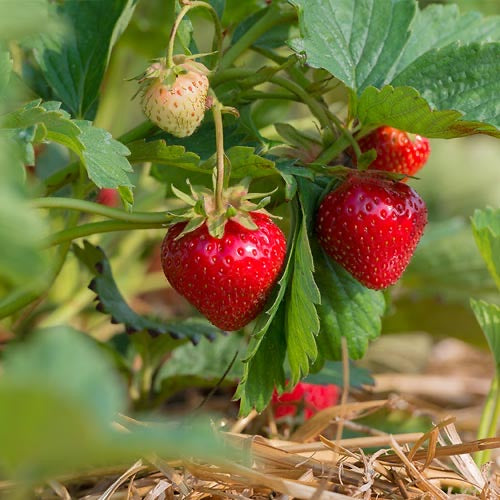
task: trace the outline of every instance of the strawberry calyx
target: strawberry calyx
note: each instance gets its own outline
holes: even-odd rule
[[[184,221],[188,221],[182,232],[177,236],[177,240],[206,223],[209,234],[214,238],[221,239],[224,235],[225,224],[230,220],[236,222],[248,230],[257,230],[258,227],[249,213],[262,213],[270,217],[274,217],[263,208],[270,202],[270,193],[249,193],[249,186],[252,178],[245,178],[237,185],[225,189],[222,194],[222,206],[218,208],[213,190],[200,186],[193,186],[187,179],[191,194],[186,193],[172,186],[173,193],[180,199],[190,206],[184,213],[177,214],[172,221],[173,224]],[[258,198],[262,199],[257,203],[250,201]]]
[[[167,66],[166,58],[159,58],[151,60],[151,64],[147,67],[145,71],[139,75],[130,79],[129,81],[136,80],[139,82],[139,88],[132,98],[135,98],[138,94],[143,93],[149,88],[152,83],[158,82],[164,85],[168,88],[172,87],[178,76],[192,72],[205,76],[209,74],[210,70],[200,63],[193,60],[196,57],[200,57],[206,54],[200,54],[191,56],[179,55],[173,56],[174,64],[171,68]]]

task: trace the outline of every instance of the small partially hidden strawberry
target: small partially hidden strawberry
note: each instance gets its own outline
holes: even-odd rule
[[[394,172],[409,175],[413,175],[425,165],[430,154],[430,144],[427,138],[417,135],[412,139],[407,132],[403,131],[387,126],[383,126],[378,128],[359,140],[360,151],[365,152],[371,149],[375,149],[377,154],[376,158],[369,166],[370,169]]]
[[[223,237],[219,239],[210,235],[205,224],[177,239],[186,226],[184,222],[176,224],[169,229],[162,246],[162,263],[164,272],[171,285],[216,326],[224,330],[231,331],[242,328],[260,313],[280,272],[286,252],[286,242],[282,231],[272,222],[268,216],[260,213],[250,213],[258,229],[250,230],[231,220],[226,223]]]
[[[316,218],[316,228],[319,241],[326,253],[353,275],[356,279],[369,288],[376,289],[383,289],[396,282],[407,266],[421,237],[427,221],[427,209],[422,199],[413,189],[404,183],[391,181],[378,175],[354,172],[337,188],[328,194],[321,203]]]
[[[326,385],[312,384],[303,382],[299,382],[292,391],[280,395],[275,391],[273,394],[271,404],[275,418],[281,418],[287,416],[295,416],[299,410],[303,407],[304,413],[304,417],[306,420],[310,418],[320,410],[336,405],[340,396],[340,388],[332,384]]]
[[[203,119],[206,109],[209,82],[207,77],[208,69],[201,64],[191,61],[186,61],[178,64],[172,68],[167,68],[163,58],[149,67],[143,75],[138,78],[141,84],[140,90],[142,94],[141,103],[145,115],[160,128],[177,137],[184,137],[192,135]],[[178,55],[175,61],[182,60]]]
[[[117,189],[111,188],[102,188],[99,192],[96,199],[97,203],[107,206],[112,207],[117,207],[120,202],[120,196]]]

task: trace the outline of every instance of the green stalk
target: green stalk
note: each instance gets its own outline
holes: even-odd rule
[[[39,298],[49,290],[59,274],[63,266],[72,241],[68,241],[60,246],[56,260],[44,283],[35,287],[26,287],[20,290],[16,290],[3,299],[0,303],[0,318],[8,316],[25,307]],[[85,174],[82,166],[80,168],[80,176],[74,189],[75,197],[80,197],[85,190]],[[78,211],[70,215],[68,219],[66,231],[70,231],[77,224],[80,214]]]
[[[289,100],[298,102],[302,102],[297,98],[297,96],[287,92],[265,92],[254,90],[249,90],[238,93],[238,101],[253,100],[265,99],[282,100]]]
[[[315,163],[327,165],[329,163],[348,147],[350,143],[346,137],[342,135],[326,149],[322,152],[320,156],[315,160]]]
[[[217,86],[232,80],[241,80],[245,78],[251,77],[255,77],[256,73],[256,69],[234,68],[230,68],[228,69],[224,69],[210,75],[209,76],[210,84],[212,89],[216,88]]]
[[[108,218],[131,223],[148,223],[150,224],[167,223],[171,221],[174,215],[164,212],[150,213],[152,212],[136,212],[132,213],[122,210],[105,206],[100,204],[78,199],[57,197],[48,197],[46,198],[40,198],[32,200],[32,203],[35,208],[46,209],[61,209],[74,210],[87,213],[104,216]]]
[[[119,231],[127,231],[141,229],[151,229],[166,228],[169,222],[158,222],[154,223],[138,222],[133,223],[125,221],[116,220],[114,221],[103,221],[91,223],[69,228],[50,235],[44,243],[46,247],[63,244],[70,244],[73,240],[95,234]]]
[[[126,145],[130,143],[148,136],[156,127],[151,121],[147,120],[141,123],[129,131],[123,134],[116,139]]]
[[[495,436],[500,420],[500,367],[498,367],[492,382],[481,417],[477,438],[481,439]],[[490,460],[491,454],[491,450],[483,450],[476,453],[475,460],[478,466],[481,466]]]
[[[355,153],[358,159],[362,154],[358,143],[349,131],[344,125],[338,117],[333,113],[330,110],[326,109],[327,115],[335,124],[345,138],[347,140],[348,140],[353,149]]]
[[[277,64],[281,65],[286,62],[287,57],[281,56],[277,54],[270,49],[262,47],[252,47],[253,51],[271,60]],[[299,68],[295,64],[286,68],[286,71],[292,79],[298,83],[303,87],[307,87],[310,83],[307,78]]]
[[[329,120],[324,107],[302,87],[296,83],[283,77],[273,76],[269,81],[274,84],[286,89],[298,96],[301,101],[306,105],[307,105],[313,114],[318,119],[323,129],[328,129],[332,126]]]
[[[273,4],[263,16],[234,44],[227,50],[222,59],[221,68],[227,68],[233,64],[235,60],[259,38],[275,26],[287,23],[297,18],[295,10],[289,10],[284,13],[277,7]]]
[[[214,45],[213,43],[214,49],[217,53],[217,58],[214,70],[216,70],[219,65],[222,52],[222,41],[223,41],[221,25],[217,14],[213,7],[209,4],[203,1],[193,1],[184,6],[179,13],[172,28],[168,44],[167,53],[167,67],[171,69],[174,65],[173,56],[174,46],[176,34],[182,20],[187,13],[194,8],[201,7],[207,9],[210,13],[214,22],[215,32]]]
[[[212,109],[214,119],[216,138],[216,173],[217,171],[216,179],[215,194],[216,208],[218,212],[222,212],[224,208],[223,205],[224,171],[224,142],[223,133],[222,110],[222,105],[214,95],[214,102]]]

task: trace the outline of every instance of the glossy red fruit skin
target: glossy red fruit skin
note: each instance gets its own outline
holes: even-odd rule
[[[377,153],[377,157],[369,166],[370,169],[394,172],[409,175],[413,175],[421,169],[427,161],[430,154],[430,144],[428,139],[419,135],[412,141],[406,132],[387,126],[383,126],[375,130],[366,136],[359,140],[360,151],[365,152],[371,149],[375,149]]]
[[[176,240],[186,225],[185,222],[175,224],[169,230],[162,244],[161,257],[163,270],[170,284],[205,316],[212,323],[223,330],[230,331],[238,330],[250,322],[261,312],[282,268],[286,252],[286,241],[282,232],[266,215],[253,212],[251,217],[258,226],[258,230],[250,230],[231,220],[227,221],[223,236],[220,240],[209,235],[206,224]]]
[[[423,233],[427,220],[427,209],[419,195],[408,185],[368,174],[352,173],[341,185],[326,196],[319,207],[316,219],[316,230],[319,242],[327,254],[367,287],[376,290],[383,289],[393,284],[398,280],[408,264]]]
[[[111,188],[102,188],[99,192],[96,199],[97,203],[107,206],[112,207],[117,207],[120,202],[120,196],[117,189]]]

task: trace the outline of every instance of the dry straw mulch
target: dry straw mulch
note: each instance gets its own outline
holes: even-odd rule
[[[80,477],[60,478],[38,488],[34,497],[42,500],[160,500],[228,498],[233,499],[286,499],[339,500],[349,498],[368,500],[433,499],[469,499],[500,500],[500,437],[474,441],[483,400],[488,390],[492,369],[483,353],[455,340],[447,340],[431,347],[420,356],[425,360],[425,369],[417,373],[385,373],[375,376],[375,386],[351,395],[355,401],[349,401],[345,390],[340,405],[323,410],[297,428],[274,421],[271,411],[261,416],[254,413],[240,419],[226,418],[214,423],[214,428],[225,422],[224,431],[216,431],[229,448],[239,450],[241,459],[215,457],[208,463],[192,458],[167,462],[157,457],[140,460],[131,466],[91,471]],[[430,415],[437,424],[427,433],[390,434],[360,424],[359,419],[383,409],[390,414],[403,408],[414,414]],[[470,454],[486,449],[494,450],[494,459],[480,470]],[[121,416],[117,425],[125,431],[137,423],[130,418]],[[356,429],[363,437],[342,439],[344,428]],[[9,499],[9,484],[0,484],[0,498]],[[415,362],[415,349],[408,349],[406,344],[402,352]],[[344,380],[349,380],[348,363],[344,363]],[[382,360],[388,360],[386,349],[382,349]],[[467,441],[462,442],[456,428]],[[401,360],[403,355],[388,357]],[[405,362],[401,366],[407,369],[410,364]]]
[[[278,498],[282,499],[295,498],[320,500],[363,499],[459,499],[480,498],[486,500],[500,500],[500,467],[494,461],[480,470],[470,454],[484,449],[500,449],[500,437],[463,443],[456,431],[453,418],[445,419],[428,432],[393,435],[381,433],[360,438],[340,439],[327,439],[324,435],[333,422],[339,432],[341,418],[344,425],[367,413],[388,406],[389,400],[370,401],[347,403],[324,410],[300,426],[287,440],[267,439],[261,436],[240,433],[257,415],[236,421],[231,432],[220,433],[229,447],[247,451],[241,461],[214,458],[214,463],[199,462],[193,456],[188,460],[170,462],[157,458],[147,461],[141,460],[125,471],[96,471],[84,480],[80,477],[52,483],[38,491],[37,498],[43,499],[116,500],[155,500],[227,498],[243,499]],[[364,453],[363,448],[380,448],[374,454]],[[84,484],[92,484],[85,491]]]

